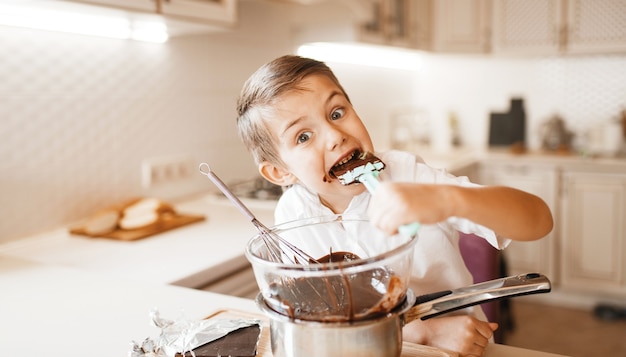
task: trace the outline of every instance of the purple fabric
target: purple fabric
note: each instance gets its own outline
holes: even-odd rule
[[[500,264],[500,253],[497,249],[493,247],[485,240],[472,234],[467,234],[460,232],[459,246],[462,256],[467,267],[474,279],[474,283],[500,278],[501,277]],[[487,317],[490,322],[500,322],[499,309],[499,303],[496,301],[482,304],[481,306]]]

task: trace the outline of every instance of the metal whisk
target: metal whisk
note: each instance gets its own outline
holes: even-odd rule
[[[257,230],[267,248],[269,257],[271,261],[284,263],[286,261],[292,264],[302,264],[319,263],[317,260],[299,248],[283,238],[261,223],[249,209],[245,205],[226,185],[211,169],[207,163],[203,163],[199,165],[199,171],[210,179],[220,190],[228,198],[239,208],[241,212],[249,218]]]

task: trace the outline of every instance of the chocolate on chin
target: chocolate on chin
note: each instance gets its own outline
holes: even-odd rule
[[[385,165],[380,159],[373,154],[368,152],[364,152],[347,162],[337,166],[332,169],[331,172],[343,185],[347,185],[359,182],[358,178],[362,175],[368,173],[378,173],[384,169]]]
[[[196,348],[193,351],[197,357],[217,357],[221,356],[244,357],[252,357],[256,356],[257,348],[260,332],[260,326],[256,324],[251,326],[246,327],[233,331],[218,339]],[[191,353],[187,352],[184,357],[191,356]]]

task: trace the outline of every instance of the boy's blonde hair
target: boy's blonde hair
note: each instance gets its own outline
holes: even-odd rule
[[[239,97],[237,104],[237,124],[239,136],[257,164],[266,161],[277,164],[283,164],[279,157],[269,129],[263,120],[272,116],[273,112],[273,106],[281,95],[293,90],[303,90],[298,84],[306,77],[312,75],[324,75],[334,82],[341,90],[349,101],[347,94],[330,68],[325,63],[312,59],[291,55],[287,55],[278,58],[264,65],[251,75],[245,83]]]

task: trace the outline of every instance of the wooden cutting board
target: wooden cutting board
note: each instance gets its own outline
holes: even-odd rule
[[[220,310],[208,316],[207,319],[216,318],[231,318],[254,319],[261,320],[262,322],[261,334],[257,350],[257,357],[272,357],[270,341],[269,321],[267,317],[259,314],[255,314],[233,310]],[[401,357],[458,357],[457,353],[449,351],[445,351],[437,348],[415,344],[407,342],[403,342]]]
[[[180,227],[205,220],[205,216],[188,215],[176,214],[164,216],[153,224],[135,229],[126,230],[122,229],[117,229],[108,233],[99,235],[91,235],[85,232],[84,227],[76,227],[69,230],[71,234],[75,234],[80,235],[97,238],[106,238],[127,241],[132,241],[144,238]]]

